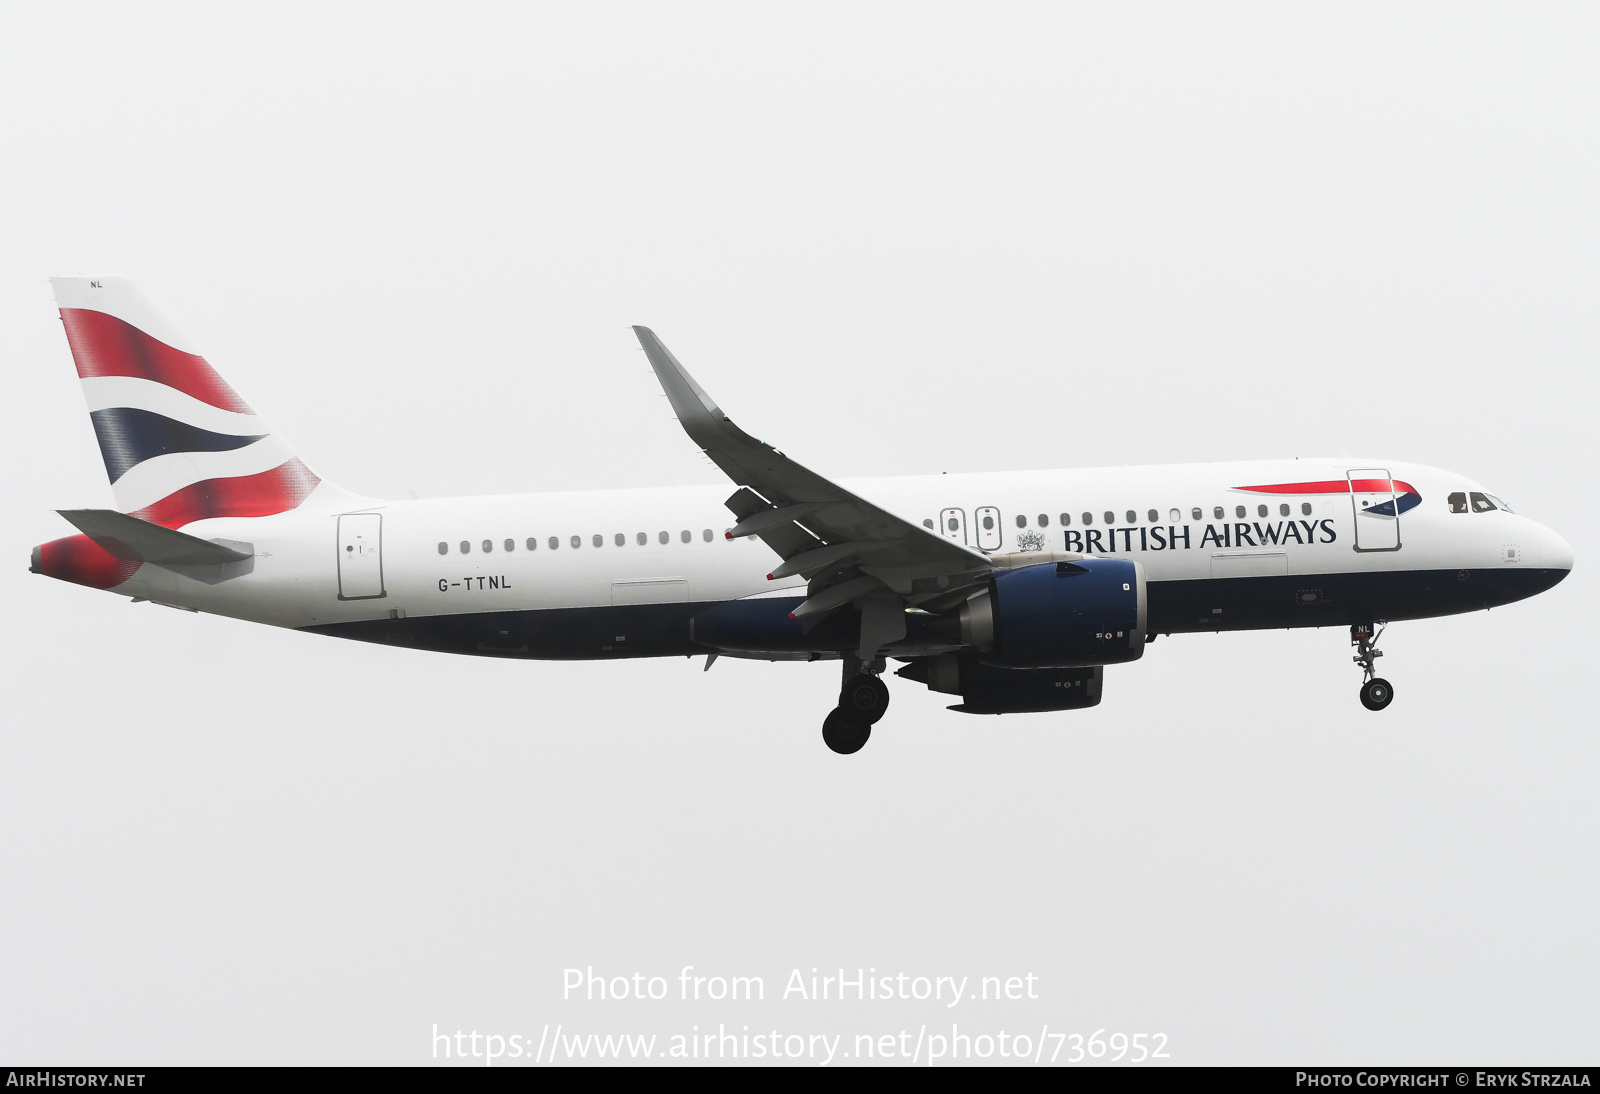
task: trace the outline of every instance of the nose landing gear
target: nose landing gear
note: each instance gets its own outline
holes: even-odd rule
[[[1388,681],[1375,676],[1375,660],[1383,655],[1381,650],[1377,649],[1376,643],[1386,624],[1380,621],[1375,623],[1356,624],[1351,627],[1351,640],[1357,651],[1352,660],[1363,668],[1364,680],[1360,693],[1361,702],[1369,711],[1380,711],[1387,707],[1393,698],[1393,687]]]
[[[886,714],[890,696],[888,689],[879,677],[885,666],[885,659],[877,658],[870,665],[852,657],[846,657],[844,667],[845,682],[841,690],[838,706],[827,715],[822,728],[824,741],[830,749],[839,754],[851,754],[861,749],[870,737],[871,727]]]

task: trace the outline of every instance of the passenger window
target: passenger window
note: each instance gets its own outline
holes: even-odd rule
[[[1060,514],[1060,524],[1064,527],[1070,527],[1071,523],[1070,514],[1065,512]]]
[[[692,533],[686,529],[681,531],[680,536],[681,541],[686,544],[692,541]]]
[[[1137,515],[1136,511],[1130,510],[1126,512],[1126,523],[1132,525],[1137,523]]]
[[[636,544],[642,546],[647,545],[648,541],[648,534],[644,532],[639,532],[636,537]]]
[[[703,529],[702,536],[703,541],[708,542],[712,542],[713,538],[713,532],[711,528]]]
[[[925,518],[922,522],[923,526],[930,530],[934,530],[934,524],[932,518]]]
[[[1106,511],[1104,514],[1105,523],[1109,525],[1115,525],[1115,514],[1111,511]]]
[[[438,546],[438,553],[445,556],[448,552],[448,542],[440,542]]]
[[[482,542],[481,546],[484,553],[491,553],[493,548],[493,542],[487,539]]]
[[[1464,513],[1468,512],[1467,498],[1465,492],[1458,491],[1448,494],[1447,501],[1449,512],[1454,513]]]
[[[1302,502],[1301,507],[1301,511],[1303,515],[1310,515],[1312,512],[1312,504],[1309,502]]]
[[[1493,502],[1483,493],[1472,491],[1469,496],[1473,513],[1480,513],[1492,511],[1496,508]]]
[[[1017,528],[1025,528],[1027,523],[1026,515],[1018,514],[1015,518]],[[993,525],[993,519],[985,515],[983,521],[983,525],[986,530],[992,529]]]
[[[460,553],[464,554],[469,554],[471,549],[471,545],[469,541],[461,541],[459,545]]]
[[[581,547],[581,537],[576,535],[570,536],[570,545],[573,549],[577,549]]]
[[[1086,526],[1092,525],[1092,513],[1086,512],[1082,514],[1082,523]]]
[[[1281,503],[1279,507],[1280,516],[1286,517],[1290,515],[1290,507],[1288,503]]]
[[[1150,509],[1147,514],[1149,523],[1156,523],[1159,519],[1159,512],[1155,509]]]
[[[1181,520],[1181,510],[1174,508],[1169,511],[1169,521],[1175,524]]]
[[[1192,508],[1192,520],[1198,521],[1202,519],[1202,509],[1198,507]]]
[[[1257,508],[1259,518],[1260,517],[1267,517],[1269,511],[1267,505],[1261,503]]]
[[[665,545],[670,542],[670,533],[664,530],[658,533],[658,540],[660,544]]]
[[[618,547],[623,547],[626,543],[626,535],[622,533],[617,533],[614,537],[614,544]]]
[[[1242,505],[1236,506],[1236,518],[1243,519],[1246,515],[1246,508]]]
[[[559,548],[559,541],[558,537],[552,536],[548,540],[548,546],[550,550],[555,550]]]
[[[1223,519],[1225,514],[1223,507],[1217,505],[1214,509],[1214,519]]]
[[[1037,520],[1040,527],[1048,527],[1050,519],[1048,514],[1041,513],[1038,516]]]
[[[529,537],[526,541],[526,550],[533,551],[537,549],[537,539],[533,537]]]
[[[603,547],[604,539],[603,535],[597,534],[592,535],[592,543],[595,548]]]
[[[505,551],[509,553],[515,550],[515,543],[514,539],[507,538],[504,542],[503,546]]]

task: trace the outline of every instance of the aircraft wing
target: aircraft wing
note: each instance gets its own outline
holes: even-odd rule
[[[961,583],[956,577],[989,572],[996,565],[989,557],[888,512],[799,464],[772,446],[743,432],[712,400],[650,329],[635,325],[634,330],[678,418],[688,435],[740,488],[726,502],[739,522],[727,533],[730,538],[755,534],[784,560],[773,572],[774,578],[798,574],[808,578],[810,597],[793,613],[797,619],[820,618],[857,599],[891,591],[901,596],[936,595]]]

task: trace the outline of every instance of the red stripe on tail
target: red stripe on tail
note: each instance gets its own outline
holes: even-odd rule
[[[1333,480],[1318,482],[1295,483],[1238,487],[1234,489],[1246,491],[1279,494],[1324,494],[1331,493],[1346,494],[1352,492],[1375,493],[1389,492],[1391,480],[1396,493],[1419,493],[1412,485],[1397,479],[1362,479],[1358,480]]]
[[[256,475],[204,480],[183,488],[148,506],[129,515],[171,528],[179,528],[194,521],[216,517],[255,517],[272,515],[296,508],[315,488],[321,480],[297,459],[291,459],[276,468]]]
[[[58,579],[100,589],[111,589],[129,579],[142,566],[141,562],[116,558],[86,535],[80,534],[45,543],[38,547],[37,572]]]
[[[208,404],[237,413],[254,413],[202,357],[175,349],[122,320],[102,312],[84,309],[62,308],[60,312],[80,378],[119,376],[141,378],[165,384]]]

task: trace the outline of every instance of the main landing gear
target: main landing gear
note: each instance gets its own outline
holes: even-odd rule
[[[1385,625],[1382,621],[1375,623],[1356,624],[1351,627],[1351,640],[1357,651],[1352,660],[1363,668],[1364,680],[1360,693],[1361,702],[1369,711],[1380,711],[1387,707],[1393,698],[1393,687],[1388,681],[1375,676],[1375,660],[1384,654],[1375,645]]]
[[[851,754],[861,749],[870,737],[872,725],[879,721],[886,712],[890,698],[888,689],[879,677],[885,666],[884,658],[877,658],[869,666],[852,657],[846,657],[844,668],[845,678],[838,705],[825,719],[822,730],[824,741],[830,749],[839,754]]]
[[[871,724],[855,720],[842,708],[834,708],[825,718],[822,729],[822,733],[825,744],[834,752],[844,756],[858,751],[865,745],[871,734]]]

